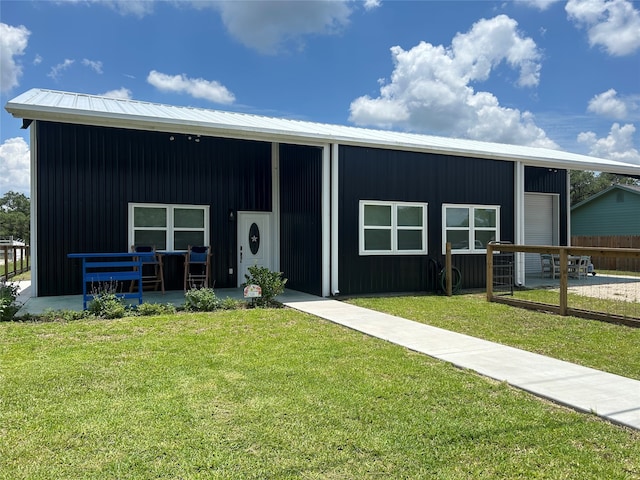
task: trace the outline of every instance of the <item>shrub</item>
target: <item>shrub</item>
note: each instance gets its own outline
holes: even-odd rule
[[[220,308],[220,301],[216,296],[213,289],[207,288],[197,289],[193,288],[185,293],[185,301],[184,310],[189,311],[202,311],[209,312]]]
[[[110,319],[121,318],[125,316],[127,309],[124,304],[123,300],[113,293],[102,293],[100,294],[94,295],[93,299],[88,306],[88,311],[95,316]]]
[[[38,320],[45,321],[54,322],[59,321],[66,322],[83,319],[87,316],[87,313],[83,311],[80,312],[72,310],[60,310],[46,309],[42,314],[38,316]]]
[[[274,272],[265,267],[255,265],[248,268],[249,274],[245,274],[246,283],[242,283],[243,287],[251,284],[260,285],[262,292],[262,297],[254,299],[254,304],[260,306],[271,306],[276,304],[275,299],[276,296],[283,293],[287,279],[282,278],[283,273],[279,272]]]
[[[107,282],[102,282],[92,286],[92,295],[93,299],[89,304],[87,309],[89,313],[95,316],[108,319],[123,318],[127,313],[128,308],[125,304],[123,299],[117,295],[120,284],[114,280]]]
[[[16,303],[18,288],[17,284],[0,283],[0,321],[9,321],[13,319],[15,314],[19,309],[19,307]]]
[[[233,310],[243,308],[246,304],[245,302],[228,297],[226,298],[220,302],[220,308],[224,310]]]
[[[143,303],[137,307],[137,314],[143,316],[150,316],[168,314],[172,314],[176,313],[176,307],[170,304],[163,304]]]

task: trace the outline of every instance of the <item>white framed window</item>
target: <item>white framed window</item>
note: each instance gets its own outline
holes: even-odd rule
[[[394,255],[427,254],[427,203],[392,202],[360,200],[359,205],[359,255]]]
[[[153,246],[160,251],[186,251],[189,245],[209,245],[209,206],[197,205],[154,204],[130,203],[128,207],[128,227],[129,245],[146,245]]]
[[[442,219],[443,223],[442,230],[442,254],[446,252],[446,243],[451,241],[453,253],[486,253],[487,244],[491,241],[500,241],[500,206],[469,205],[443,204]]]

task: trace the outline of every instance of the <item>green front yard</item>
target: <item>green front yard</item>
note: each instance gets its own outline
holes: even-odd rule
[[[434,478],[444,479],[523,478],[627,479],[640,477],[640,434],[541,400],[523,392],[393,345],[289,309],[259,309],[69,322],[0,324],[0,478],[22,479],[81,478],[287,479]],[[508,329],[506,306],[476,303],[473,299],[433,297],[438,321],[479,323],[488,312]],[[610,334],[606,341],[618,338],[610,349],[628,348],[624,335]],[[430,307],[414,300],[415,316],[426,315]],[[529,323],[531,332],[545,327]],[[510,309],[513,318],[521,311]]]

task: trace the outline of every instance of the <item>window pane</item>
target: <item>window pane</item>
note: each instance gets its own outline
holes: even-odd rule
[[[204,245],[204,232],[200,231],[180,231],[174,233],[174,250],[187,250],[189,245],[196,246],[200,246]]]
[[[400,230],[397,232],[398,250],[422,250],[423,247],[422,242],[422,230]]]
[[[474,215],[475,227],[496,227],[496,209],[488,209],[476,208],[474,211]]]
[[[451,242],[453,250],[457,250],[464,249],[464,250],[469,249],[468,241],[469,235],[469,231],[448,231],[446,236],[447,242]]]
[[[166,232],[163,230],[138,230],[134,232],[134,244],[138,246],[144,245],[145,246],[155,246],[157,250],[166,250]]]
[[[204,210],[200,209],[191,209],[175,208],[174,211],[174,224],[176,228],[204,228]]]
[[[418,206],[400,206],[400,204],[397,208],[397,221],[399,226],[423,226],[423,212],[422,207]]]
[[[134,227],[166,227],[166,209],[162,207],[134,207]]]
[[[387,205],[364,205],[364,226],[391,226],[391,206]]]
[[[469,208],[446,208],[446,227],[469,227]]]
[[[475,240],[474,244],[476,249],[485,249],[488,242],[496,240],[495,235],[495,231],[487,230],[489,231],[475,231]]]
[[[365,230],[364,235],[365,244],[364,248],[368,251],[375,250],[391,251],[391,230]]]

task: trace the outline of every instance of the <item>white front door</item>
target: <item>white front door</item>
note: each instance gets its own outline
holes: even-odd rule
[[[248,274],[248,268],[254,265],[264,266],[272,270],[271,259],[271,242],[270,227],[271,213],[267,212],[238,212],[238,233],[237,237],[238,241],[237,249],[238,255],[238,287],[246,281],[245,274]]]

